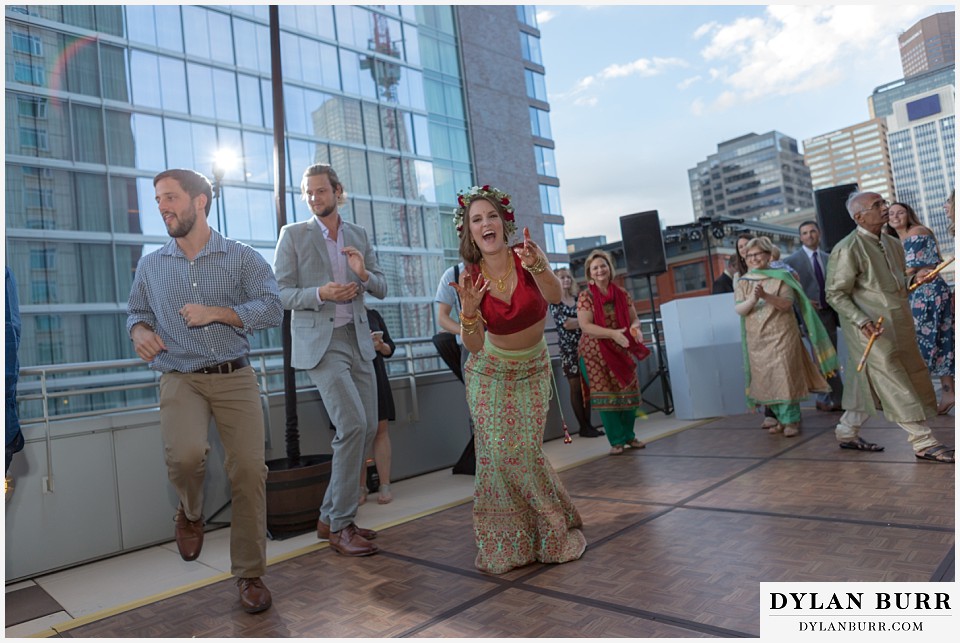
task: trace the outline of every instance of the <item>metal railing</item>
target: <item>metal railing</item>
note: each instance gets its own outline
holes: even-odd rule
[[[21,367],[17,397],[22,425],[47,424],[54,420],[68,420],[156,408],[159,402],[158,391],[160,373],[150,370],[142,359],[130,359]],[[397,339],[397,353],[386,361],[390,378],[408,381],[412,391],[416,390],[416,377],[447,371],[429,337]],[[250,358],[257,374],[262,396],[284,392],[282,354],[281,348],[252,349]],[[69,410],[73,398],[107,396],[124,392],[123,401],[114,395],[99,408],[92,400],[78,405],[80,410]],[[548,329],[546,334],[551,354],[558,353],[555,329]],[[313,389],[313,385],[303,373],[298,372],[298,391]],[[645,319],[641,322],[645,338],[652,339],[652,320]],[[137,391],[150,391],[145,395],[127,395]]]

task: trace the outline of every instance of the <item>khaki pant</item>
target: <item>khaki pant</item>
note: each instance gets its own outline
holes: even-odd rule
[[[859,435],[860,427],[869,419],[870,414],[858,411],[845,411],[835,429],[836,439],[840,442],[854,441]],[[939,444],[929,428],[925,424],[917,422],[903,422],[897,424],[908,433],[908,439],[915,453]]]
[[[231,544],[231,573],[238,577],[260,577],[266,572],[266,500],[265,429],[256,376],[252,367],[246,367],[229,374],[189,374],[173,372],[163,374],[160,381],[160,421],[168,474],[188,520],[199,520],[202,514],[205,465],[210,447],[207,437],[211,413],[214,418],[225,453],[225,467],[231,486],[232,501]]]

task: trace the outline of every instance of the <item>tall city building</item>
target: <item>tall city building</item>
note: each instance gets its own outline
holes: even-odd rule
[[[862,190],[868,190],[894,198],[894,184],[887,141],[886,119],[876,118],[864,122],[804,140],[804,159],[809,169],[814,190],[846,184],[858,184]]]
[[[868,100],[868,105],[871,118],[886,117],[892,115],[894,102],[901,100],[948,85],[955,86],[955,64],[951,63],[945,67],[889,82],[874,89]]]
[[[898,36],[899,49],[904,76],[907,77],[955,64],[955,11],[937,13],[921,20]]]
[[[892,115],[887,118],[888,137],[897,199],[912,206],[924,224],[934,232],[942,253],[954,254],[954,243],[944,205],[955,184],[955,95],[953,86],[948,86],[908,99],[894,102]]]
[[[238,161],[223,177],[222,195],[209,214],[213,227],[258,249],[272,264],[278,221],[273,200],[273,112],[269,10],[267,6],[107,5],[6,5],[6,253],[18,283],[24,325],[20,360],[24,366],[135,357],[125,330],[125,306],[138,259],[169,240],[155,204],[152,177],[165,168],[187,166],[210,176],[215,153],[229,150]],[[312,216],[299,197],[300,174],[309,163],[331,162],[349,193],[342,215],[368,229],[388,280],[388,298],[371,301],[397,337],[424,337],[435,333],[433,298],[441,273],[459,254],[452,220],[457,191],[479,182],[495,184],[513,195],[519,224],[550,251],[553,261],[566,261],[543,64],[534,9],[530,6],[280,5],[279,10],[280,48],[285,125],[287,221]],[[279,330],[257,334],[254,347],[280,346]]]
[[[750,219],[765,219],[813,206],[813,198],[810,172],[804,163],[803,155],[799,152],[796,140],[775,130],[761,135],[751,133],[719,144],[717,152],[688,170],[688,174],[695,218],[721,216]]]

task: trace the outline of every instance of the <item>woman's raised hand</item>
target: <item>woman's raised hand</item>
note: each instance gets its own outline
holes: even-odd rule
[[[478,275],[475,280],[471,278],[466,270],[461,274],[459,283],[454,282],[450,282],[450,285],[455,288],[459,295],[461,304],[461,314],[471,318],[476,315],[479,309],[481,300],[489,288],[489,280],[484,279],[482,274]]]
[[[542,252],[536,243],[532,241],[529,230],[526,226],[523,231],[524,238],[522,247],[513,249],[527,268],[533,267],[537,263]],[[546,259],[544,254],[544,261]]]

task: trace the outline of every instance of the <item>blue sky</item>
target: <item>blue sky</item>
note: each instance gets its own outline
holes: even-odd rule
[[[717,144],[750,132],[777,130],[796,139],[802,150],[803,140],[869,119],[867,99],[875,87],[903,77],[896,36],[921,18],[955,8],[951,5],[687,5],[537,5],[562,205],[567,238],[604,234],[611,241],[620,239],[619,216],[656,208],[664,226],[690,222],[693,214],[686,171],[716,151]]]

